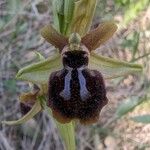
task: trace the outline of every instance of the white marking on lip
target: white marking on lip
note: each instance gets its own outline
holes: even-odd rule
[[[64,99],[65,100],[69,100],[71,97],[70,84],[71,78],[72,68],[71,70],[70,66],[68,70],[67,68],[68,72],[65,77],[64,90],[60,92],[60,97],[61,95]]]
[[[80,96],[83,101],[85,101],[90,95],[90,93],[87,89],[86,84],[86,80],[82,73],[83,69],[85,69],[86,66],[83,66],[77,69],[78,74],[78,78],[80,87]],[[73,68],[72,68],[68,66],[64,69],[67,69],[68,71],[68,72],[65,77],[64,89],[60,92],[60,96],[64,98],[64,100],[69,100],[71,97],[71,90],[70,88],[71,76]]]
[[[90,95],[90,93],[87,89],[86,84],[86,80],[82,73],[82,70],[84,69],[80,68],[76,70],[78,70],[78,76],[80,87],[80,95],[82,100],[85,101]]]

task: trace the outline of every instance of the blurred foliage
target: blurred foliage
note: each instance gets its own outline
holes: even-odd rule
[[[137,17],[140,13],[142,11],[148,7],[150,3],[150,1],[148,0],[116,0],[112,2],[112,1],[99,0],[98,3],[96,15],[103,17],[100,19],[104,20],[108,20],[112,18],[113,18],[114,15],[118,13],[118,14],[123,15],[123,22],[120,24],[125,25],[127,25]],[[111,8],[108,7],[109,4]],[[114,2],[114,6],[113,4]]]
[[[7,94],[9,94],[14,95],[12,94],[16,93],[17,90],[16,81],[15,79],[10,79],[8,80],[4,80],[3,82],[5,90],[6,88]]]
[[[134,96],[136,97],[127,98],[127,100],[123,100],[125,101],[121,103],[118,107],[115,114],[116,118],[118,119],[130,112],[137,106],[141,104],[142,102],[146,100],[146,98],[142,99],[138,97]]]
[[[134,1],[127,6],[124,17],[124,24],[128,24],[131,20],[135,19],[136,17],[140,12],[141,11],[148,6],[150,1],[148,0],[137,0],[139,1]]]
[[[123,40],[122,45],[123,48],[129,48],[129,50],[130,50],[132,54],[132,59],[131,60],[132,62],[135,58],[136,53],[137,55],[138,50],[140,35],[140,33],[136,31],[130,34],[128,35],[130,36],[125,37],[127,38]]]
[[[150,114],[145,114],[147,115],[136,116],[131,118],[133,121],[147,124],[150,124]]]
[[[134,116],[135,117],[131,117],[130,119],[138,123],[150,124],[150,115],[149,111],[150,105],[150,97],[146,97],[146,100],[141,103],[135,107],[135,110],[140,111],[140,109],[144,109],[142,110],[146,111],[146,113],[144,112],[143,114]]]
[[[131,3],[131,1],[133,1],[133,0],[115,0],[115,3],[121,6],[128,6]],[[135,1],[135,0],[134,0]]]
[[[123,24],[127,25],[128,23],[137,17],[139,13],[149,5],[150,1],[148,0],[115,0],[116,4],[118,4],[122,10],[123,8],[124,10],[124,15]]]
[[[2,28],[3,29],[8,23],[11,23],[9,22],[14,20],[13,19],[18,13],[19,15],[19,13],[21,10],[22,6],[22,2],[20,0],[16,0],[10,1],[11,0],[6,0],[6,9],[5,9],[8,13],[8,14],[4,16],[6,17],[1,17],[0,24],[0,32]]]

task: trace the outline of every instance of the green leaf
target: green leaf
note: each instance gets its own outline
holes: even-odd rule
[[[47,84],[48,82],[49,77],[52,72],[57,70],[61,68],[61,63],[60,56],[59,54],[55,54],[55,55],[43,61],[41,61],[37,63],[27,66],[21,69],[16,76],[16,78],[22,80],[29,81],[36,84],[36,83],[39,84]]]
[[[97,0],[79,0],[75,2],[75,6],[73,14],[73,17],[71,25],[71,32],[76,32],[80,34],[82,36],[84,35],[89,31],[93,17],[93,15],[94,15],[97,2]]]
[[[137,64],[130,63],[123,61],[121,61],[110,58],[98,55],[94,53],[91,53],[91,56],[89,64],[89,68],[98,70],[103,74],[105,79],[110,79],[126,75],[133,73],[141,73],[143,68],[142,67],[141,65]]]
[[[150,114],[146,114],[146,115],[137,116],[130,118],[134,121],[137,122],[146,123],[144,124],[149,124],[150,122]]]
[[[33,107],[32,108],[28,113],[18,120],[14,121],[2,121],[3,124],[12,125],[17,125],[22,124],[31,119],[39,112],[41,111],[41,108],[40,101],[37,100]]]
[[[128,99],[124,100],[124,103],[123,101],[117,109],[116,113],[115,114],[117,118],[119,118],[125,115],[129,112],[131,111],[137,106],[142,103],[145,99],[141,99],[141,98],[134,96],[136,97],[126,98]]]
[[[68,123],[64,124],[59,123],[58,121],[54,120],[59,131],[62,139],[63,139],[64,142],[67,150],[73,150],[77,149],[75,147],[75,137],[74,126],[73,122]],[[51,114],[51,109],[49,107],[45,106],[47,111],[50,116],[51,116],[52,112]]]

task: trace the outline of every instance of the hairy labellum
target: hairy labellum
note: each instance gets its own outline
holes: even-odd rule
[[[51,107],[53,114],[54,118],[60,122],[65,123],[69,122],[73,119],[79,119],[79,121],[83,124],[89,124],[97,122],[99,117],[99,114],[103,106],[107,104],[106,90],[105,87],[104,83],[103,78],[100,72],[93,70],[88,69],[87,64],[88,66],[88,56],[87,52],[83,51],[69,51],[64,53],[62,59],[64,67],[63,69],[52,73],[50,76],[49,83],[49,106]]]

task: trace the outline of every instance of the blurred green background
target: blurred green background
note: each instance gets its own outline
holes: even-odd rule
[[[107,93],[109,99],[109,103],[104,109],[101,114],[100,121],[95,125],[85,127],[80,125],[77,126],[76,131],[76,141],[78,150],[101,150],[105,149],[114,150],[146,150],[150,149],[150,67],[150,9],[149,0],[98,0],[98,4],[96,9],[96,13],[94,18],[92,28],[102,21],[110,20],[114,19],[119,28],[117,32],[112,39],[97,49],[97,52],[103,55],[130,62],[136,62],[142,64],[144,68],[143,74],[139,75],[131,75],[111,80],[106,81]],[[20,68],[38,60],[34,52],[38,51],[46,57],[52,55],[54,51],[54,47],[45,41],[40,35],[39,30],[46,24],[53,22],[52,13],[52,0],[1,0],[0,3],[0,120],[12,120],[21,117],[18,97],[21,92],[30,91],[27,83],[15,80],[15,75]],[[12,126],[0,125],[0,150],[22,150],[26,149],[31,150],[63,150],[63,147],[53,119],[43,112],[39,114],[33,119],[27,122],[26,124],[18,126]]]

